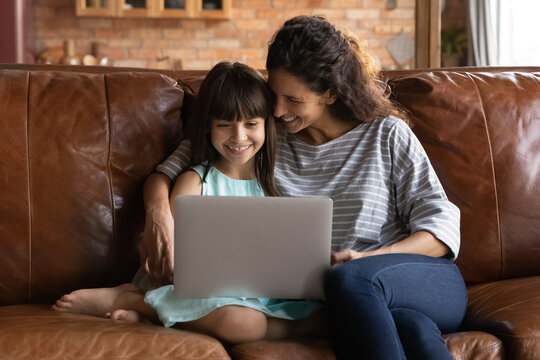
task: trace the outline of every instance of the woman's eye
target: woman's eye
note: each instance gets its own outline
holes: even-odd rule
[[[288,98],[288,101],[292,103],[300,103],[300,100],[293,98]]]

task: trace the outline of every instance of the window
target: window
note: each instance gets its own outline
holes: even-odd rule
[[[495,24],[498,24],[497,32],[498,42],[498,65],[509,66],[523,66],[540,65],[540,41],[536,38],[540,33],[540,23],[538,16],[540,13],[540,1],[536,0],[497,0],[498,4],[494,8],[496,13],[492,15],[496,18]]]

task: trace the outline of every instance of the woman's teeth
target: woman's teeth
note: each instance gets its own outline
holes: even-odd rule
[[[296,117],[297,116],[293,116],[289,117],[282,117],[282,120],[286,122],[288,122],[293,121]]]

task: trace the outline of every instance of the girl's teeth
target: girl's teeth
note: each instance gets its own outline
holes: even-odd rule
[[[247,146],[237,147],[229,146],[229,148],[235,151],[242,151],[246,150],[249,146],[248,144]]]

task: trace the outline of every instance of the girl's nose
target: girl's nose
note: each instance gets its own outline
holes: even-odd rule
[[[244,140],[248,137],[247,136],[246,132],[241,122],[236,122],[235,126],[234,127],[234,131],[233,135],[234,139],[240,140]]]

